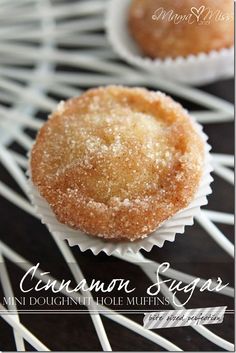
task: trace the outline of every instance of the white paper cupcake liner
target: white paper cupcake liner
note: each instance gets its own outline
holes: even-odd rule
[[[203,133],[201,125],[194,122],[199,133],[205,142],[205,154],[204,169],[198,190],[192,202],[187,208],[180,211],[168,220],[163,223],[154,233],[143,239],[132,242],[125,241],[121,242],[116,242],[106,241],[101,238],[88,235],[78,230],[74,230],[59,222],[46,200],[40,195],[37,189],[33,184],[31,180],[31,176],[30,167],[28,171],[29,180],[28,184],[30,197],[33,205],[43,224],[45,224],[51,233],[55,236],[63,240],[67,240],[70,246],[79,246],[81,251],[91,250],[95,256],[100,252],[104,252],[108,255],[117,254],[123,254],[127,252],[136,253],[142,249],[149,252],[154,247],[152,246],[162,247],[165,241],[173,242],[177,233],[181,234],[184,233],[185,226],[192,225],[194,216],[200,211],[200,207],[207,204],[207,195],[211,193],[210,184],[213,180],[210,174],[212,170],[210,162],[212,160],[209,152],[211,148],[207,142],[208,137]],[[30,155],[29,157],[29,166],[30,164]]]
[[[115,52],[124,60],[130,64],[145,70],[152,74],[156,74],[160,78],[168,79],[188,84],[200,85],[216,81],[223,78],[233,77],[234,71],[234,48],[225,48],[219,51],[213,51],[207,54],[202,52],[198,55],[191,55],[187,57],[179,57],[175,59],[167,58],[165,60],[157,59],[152,59],[147,57],[143,57],[137,45],[129,32],[127,20],[128,9],[131,3],[131,0],[110,0],[107,5],[106,22],[106,27],[108,38]]]

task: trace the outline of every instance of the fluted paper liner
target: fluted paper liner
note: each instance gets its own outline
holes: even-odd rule
[[[110,0],[107,6],[106,23],[106,27],[108,38],[114,50],[119,56],[130,64],[145,70],[152,74],[156,74],[158,78],[163,78],[188,84],[194,84],[198,85],[215,81],[221,78],[233,77],[234,71],[234,48],[224,48],[218,51],[212,51],[209,53],[201,53],[197,55],[190,55],[186,57],[171,58],[167,58],[163,60],[159,59],[153,59],[143,56],[129,31],[127,21],[128,9],[132,0]]]
[[[37,189],[33,184],[31,180],[31,176],[30,167],[28,171],[29,180],[28,184],[30,197],[36,212],[39,216],[43,224],[45,224],[51,233],[63,240],[67,240],[70,246],[79,246],[81,251],[91,250],[95,256],[102,251],[111,256],[114,253],[123,254],[128,251],[132,253],[136,253],[142,249],[149,251],[155,246],[162,247],[165,241],[173,242],[177,233],[184,233],[185,226],[192,225],[194,216],[200,211],[200,207],[207,204],[207,195],[211,193],[210,184],[213,180],[210,174],[212,170],[210,163],[211,157],[209,152],[211,148],[207,142],[208,137],[203,133],[201,125],[194,123],[197,129],[205,142],[205,154],[204,169],[197,193],[189,206],[175,214],[175,215],[163,223],[155,232],[143,239],[132,242],[125,241],[119,242],[114,242],[88,235],[78,230],[75,230],[59,222],[46,200],[40,195]],[[29,166],[30,164],[30,155],[29,157]]]

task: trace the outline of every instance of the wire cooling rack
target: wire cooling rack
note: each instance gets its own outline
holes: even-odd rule
[[[147,86],[165,91],[187,101],[201,105],[205,110],[190,112],[202,123],[224,123],[233,119],[233,106],[229,102],[199,90],[158,78],[158,79],[131,67],[118,59],[110,47],[104,32],[104,15],[106,7],[106,1],[99,0],[64,2],[57,0],[0,0],[0,102],[0,162],[22,190],[26,197],[17,192],[9,185],[0,180],[0,196],[29,214],[37,217],[27,195],[25,171],[27,164],[27,151],[31,148],[33,140],[25,129],[36,130],[42,126],[42,120],[35,114],[40,110],[46,114],[55,108],[58,102],[54,97],[61,99],[77,95],[88,87],[107,84],[119,84]],[[101,318],[103,316],[146,338],[160,347],[170,351],[180,351],[182,347],[177,347],[174,343],[153,331],[149,331],[133,320],[100,305],[96,314],[89,313],[102,348],[108,351],[112,348]],[[207,209],[202,211],[196,218],[197,222],[220,248],[233,258],[234,252],[233,245],[222,232],[215,223],[233,225],[233,215],[226,213]],[[16,349],[20,351],[25,350],[25,341],[37,350],[50,350],[31,331],[31,327],[25,327],[21,322],[20,314],[7,315],[3,312],[0,317],[12,328]],[[30,262],[0,240],[1,284],[5,296],[14,296],[11,280],[5,261],[10,260],[25,271],[32,266]],[[233,186],[234,178],[232,168],[234,164],[233,156],[212,153],[214,169],[214,173]],[[134,264],[144,271],[151,281],[156,281],[155,270],[159,263],[147,259],[140,253],[134,256],[128,253],[123,256],[117,255],[121,260]],[[84,277],[80,267],[67,243],[54,237],[55,242],[77,283]],[[204,326],[195,326],[191,328],[223,350],[233,350],[233,344],[220,337]],[[170,278],[189,283],[196,277],[170,268],[166,274]],[[175,308],[172,295],[164,283],[161,288],[162,294],[171,298],[171,304]],[[25,153],[16,152],[9,147],[13,141],[20,145]],[[233,288],[227,287],[220,293],[233,298]],[[148,272],[144,264],[148,262],[152,270]],[[0,304],[1,312],[9,310]],[[202,285],[204,278],[197,285]],[[40,277],[38,271],[35,276]]]

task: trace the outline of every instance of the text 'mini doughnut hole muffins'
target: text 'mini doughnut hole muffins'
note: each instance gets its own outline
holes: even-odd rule
[[[150,91],[142,88],[128,88],[120,86],[108,86],[89,90],[80,96],[61,103],[39,132],[31,152],[30,163],[30,173],[32,181],[42,197],[50,206],[58,221],[72,229],[79,230],[91,236],[114,242],[139,240],[148,236],[179,211],[185,209],[193,199],[198,189],[202,175],[205,156],[203,139],[188,113],[177,103],[163,93]]]

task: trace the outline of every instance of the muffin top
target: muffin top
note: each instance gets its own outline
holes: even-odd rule
[[[189,204],[197,190],[202,172],[204,156],[203,142],[186,111],[170,98],[159,92],[153,92],[140,88],[127,88],[119,86],[109,86],[90,90],[81,96],[59,104],[57,109],[39,132],[31,154],[31,168],[32,180],[43,197],[47,200],[59,221],[73,228],[78,229],[92,235],[115,240],[133,240],[141,238],[152,232],[164,221]]]
[[[144,54],[152,58],[159,58],[163,59],[167,57],[175,58],[181,56],[196,55],[200,53],[208,53],[213,50],[218,50],[232,46],[234,41],[234,5],[232,0],[137,0],[133,0],[128,15],[128,23],[131,34]]]

